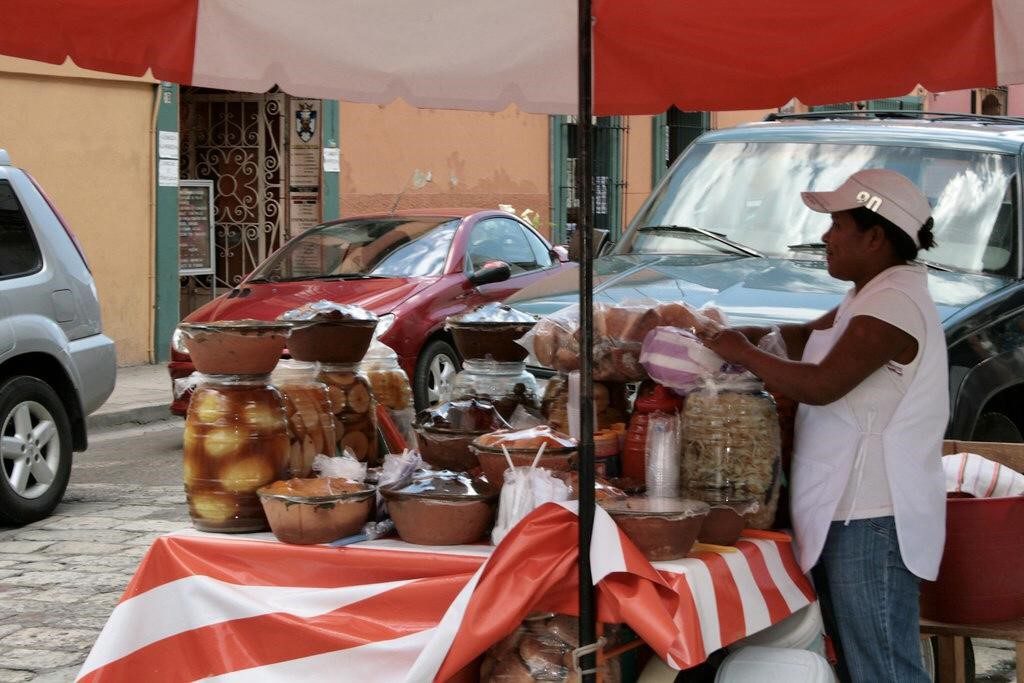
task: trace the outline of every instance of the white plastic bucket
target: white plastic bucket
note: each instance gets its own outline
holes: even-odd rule
[[[819,605],[816,600],[780,622],[738,641],[728,648],[732,650],[747,646],[761,646],[807,650],[819,655],[825,657],[824,627]]]
[[[731,652],[724,660],[717,673],[714,683],[834,683],[836,679],[835,674],[825,658],[807,650],[757,646],[747,646]]]

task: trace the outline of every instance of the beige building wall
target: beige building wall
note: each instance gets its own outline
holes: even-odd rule
[[[0,147],[8,150],[14,163],[30,172],[48,193],[80,241],[95,279],[102,308],[104,332],[116,342],[119,365],[149,362],[151,349],[154,254],[150,206],[153,190],[151,127],[155,87],[148,81],[92,77],[91,72],[6,59],[0,61]]]
[[[551,231],[546,219],[550,214],[549,187],[549,116],[526,114],[513,107],[496,113],[432,110],[418,110],[399,100],[386,106],[340,103],[339,137],[341,152],[340,196],[341,214],[347,216],[366,212],[389,211],[397,204],[399,209],[455,207],[497,208],[498,204],[509,204],[519,212],[529,207],[545,218],[539,230],[549,236]]]
[[[629,132],[623,162],[623,174],[626,184],[624,194],[624,212],[623,231],[626,228],[650,193],[652,189],[653,161],[653,116],[629,116],[628,121]]]

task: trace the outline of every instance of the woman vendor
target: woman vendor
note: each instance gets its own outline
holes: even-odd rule
[[[919,580],[936,578],[945,539],[945,489],[940,446],[948,417],[946,344],[937,311],[928,291],[925,267],[913,264],[919,250],[934,246],[929,202],[912,182],[894,170],[872,169],[857,172],[833,192],[802,192],[803,201],[814,211],[831,214],[832,223],[823,236],[829,274],[854,285],[838,307],[811,323],[781,326],[790,359],[767,354],[753,345],[769,330],[760,328],[731,328],[705,334],[704,343],[728,361],[743,365],[762,378],[769,388],[798,401],[791,478],[790,503],[801,569],[812,572],[829,628],[840,655],[840,677],[857,682],[929,681],[920,660],[918,594]]]

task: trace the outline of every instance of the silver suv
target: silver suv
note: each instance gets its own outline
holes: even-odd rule
[[[61,500],[69,480],[73,452],[87,448],[86,416],[103,404],[113,389],[116,373],[114,341],[102,334],[99,304],[93,278],[75,238],[43,191],[27,173],[13,166],[7,153],[0,149],[0,525],[22,525],[48,516]]]

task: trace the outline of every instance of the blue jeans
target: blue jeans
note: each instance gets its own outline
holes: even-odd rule
[[[919,635],[919,579],[905,567],[899,548],[894,520],[892,516],[851,521],[847,527],[842,521],[831,524],[821,558],[813,573],[828,633],[832,638],[840,660],[840,679],[854,683],[926,683],[930,680],[922,665]]]

